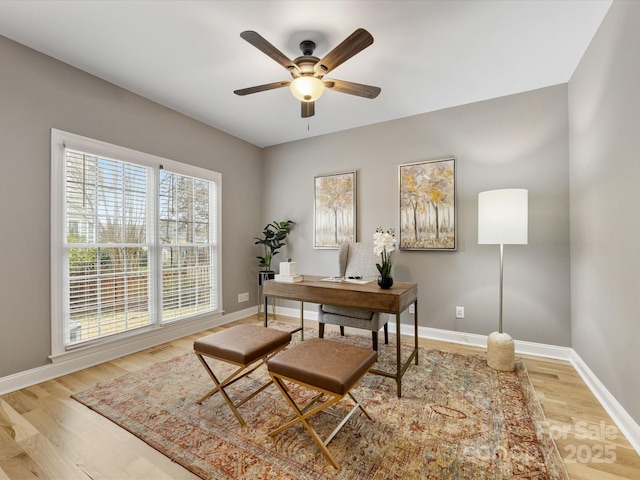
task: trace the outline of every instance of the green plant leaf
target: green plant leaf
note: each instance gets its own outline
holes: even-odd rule
[[[281,222],[274,221],[265,226],[262,233],[262,237],[254,237],[255,243],[263,245],[264,253],[264,257],[257,257],[260,261],[259,266],[270,270],[273,257],[278,253],[280,248],[285,246],[285,240],[295,222],[289,220]]]

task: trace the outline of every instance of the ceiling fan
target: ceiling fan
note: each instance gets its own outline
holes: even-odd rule
[[[303,119],[315,115],[315,102],[322,94],[325,88],[330,90],[371,99],[376,98],[382,89],[377,87],[335,79],[323,79],[325,75],[372,44],[374,39],[368,31],[359,28],[321,59],[312,55],[317,45],[311,40],[305,40],[300,43],[301,56],[291,60],[255,31],[243,31],[239,36],[287,69],[293,78],[293,81],[281,81],[237,90],[233,92],[241,96],[279,88],[289,86],[293,95],[301,101],[301,115]]]

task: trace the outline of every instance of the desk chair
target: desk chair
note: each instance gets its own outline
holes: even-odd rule
[[[379,313],[357,308],[327,305],[318,305],[319,338],[324,338],[324,324],[340,325],[340,334],[344,336],[344,326],[372,331],[372,349],[378,351],[378,330],[384,326],[384,334],[385,344],[388,344],[388,314]],[[344,242],[339,249],[339,269],[341,277],[346,278],[350,276],[368,279],[378,278],[379,273],[375,264],[381,261],[380,255],[374,253],[373,244],[358,242]]]

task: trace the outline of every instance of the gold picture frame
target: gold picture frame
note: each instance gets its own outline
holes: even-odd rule
[[[314,249],[337,249],[345,241],[356,242],[356,171],[334,174],[314,176]]]
[[[452,157],[443,159],[418,162],[399,166],[400,223],[399,240],[399,249],[404,250],[456,251],[457,247],[456,178],[456,159]]]

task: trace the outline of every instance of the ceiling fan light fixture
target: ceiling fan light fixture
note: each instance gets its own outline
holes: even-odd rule
[[[290,84],[290,89],[293,95],[299,100],[305,102],[314,102],[321,96],[325,88],[324,83],[319,79],[310,75],[304,75],[294,79]]]

